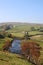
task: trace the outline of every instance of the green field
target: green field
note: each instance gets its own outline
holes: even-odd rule
[[[13,26],[13,28],[5,31],[3,32],[1,27],[0,29],[2,34],[4,34],[6,31],[7,33],[5,35],[5,38],[3,39],[0,38],[0,65],[30,65],[32,64],[25,59],[20,56],[21,55],[9,53],[8,51],[4,52],[3,53],[2,48],[6,41],[9,40],[11,41],[13,38],[9,38],[8,35],[11,34],[12,34],[12,36],[16,37],[14,36],[19,37],[23,37],[25,33],[23,32],[28,31],[28,34],[31,35],[39,34],[43,34],[43,32],[38,31],[34,30],[36,31],[31,31],[31,26],[29,25],[16,25],[16,27]],[[27,41],[31,41],[39,43],[41,47],[43,48],[43,39],[43,35],[38,35],[30,37],[30,40]],[[42,48],[41,52],[40,60],[41,58],[43,63],[43,49]],[[34,26],[36,29],[40,27],[40,25],[38,26],[39,25],[34,25]],[[32,26],[33,26],[33,25],[32,24]]]
[[[31,65],[31,63],[27,61],[27,60],[23,58],[19,55],[17,54],[13,54],[8,52],[4,52],[0,51],[0,65]],[[2,60],[1,61],[1,59],[2,59]]]

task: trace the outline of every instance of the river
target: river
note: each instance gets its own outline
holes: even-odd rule
[[[20,54],[21,52],[21,40],[13,40],[11,47],[9,49],[10,52]]]

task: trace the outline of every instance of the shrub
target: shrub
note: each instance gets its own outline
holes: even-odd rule
[[[5,36],[1,34],[0,33],[0,38],[5,38]]]
[[[14,38],[14,35],[13,34],[9,34],[8,37],[10,38]]]
[[[34,42],[29,42],[25,41],[25,43],[24,41],[21,47],[22,47],[22,52],[27,59],[33,63],[37,64],[38,62],[38,60],[40,56],[40,50],[41,48],[39,44]]]
[[[35,27],[31,27],[31,31],[36,31]]]
[[[8,50],[11,45],[10,40],[7,40],[3,46],[2,49],[4,50]]]

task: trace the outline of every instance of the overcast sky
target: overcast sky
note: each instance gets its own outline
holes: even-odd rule
[[[0,23],[3,22],[23,22],[36,23],[43,23],[43,0],[0,0]]]

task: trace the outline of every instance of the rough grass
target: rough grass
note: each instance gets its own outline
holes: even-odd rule
[[[31,63],[30,63],[25,59],[21,59],[20,55],[14,54],[8,52],[4,52],[0,51],[0,65],[31,65]],[[26,28],[25,26],[21,27],[17,27],[16,29],[9,30],[6,32],[11,33],[15,36],[21,37],[25,34],[23,34],[20,32],[18,31],[26,30],[24,29],[28,30],[30,29],[26,29],[29,27]],[[43,48],[43,36],[42,35],[40,36],[34,36],[30,38],[32,39],[27,41],[33,41],[39,43],[42,48]],[[3,45],[5,44],[6,40],[13,40],[11,38],[5,37],[4,39],[0,39],[0,50],[1,50]],[[29,34],[29,35],[40,34],[41,34],[41,32],[35,31],[30,31]],[[40,59],[43,59],[43,50],[41,50],[41,54]],[[19,57],[20,57],[20,58],[19,59]]]
[[[13,54],[8,52],[4,52],[0,51],[0,65],[30,65],[32,64],[25,59],[21,59],[23,58],[21,56],[17,54]]]
[[[4,39],[0,39],[0,50],[1,50],[3,45],[5,44],[7,40],[10,40],[11,42],[12,38],[5,37]]]

